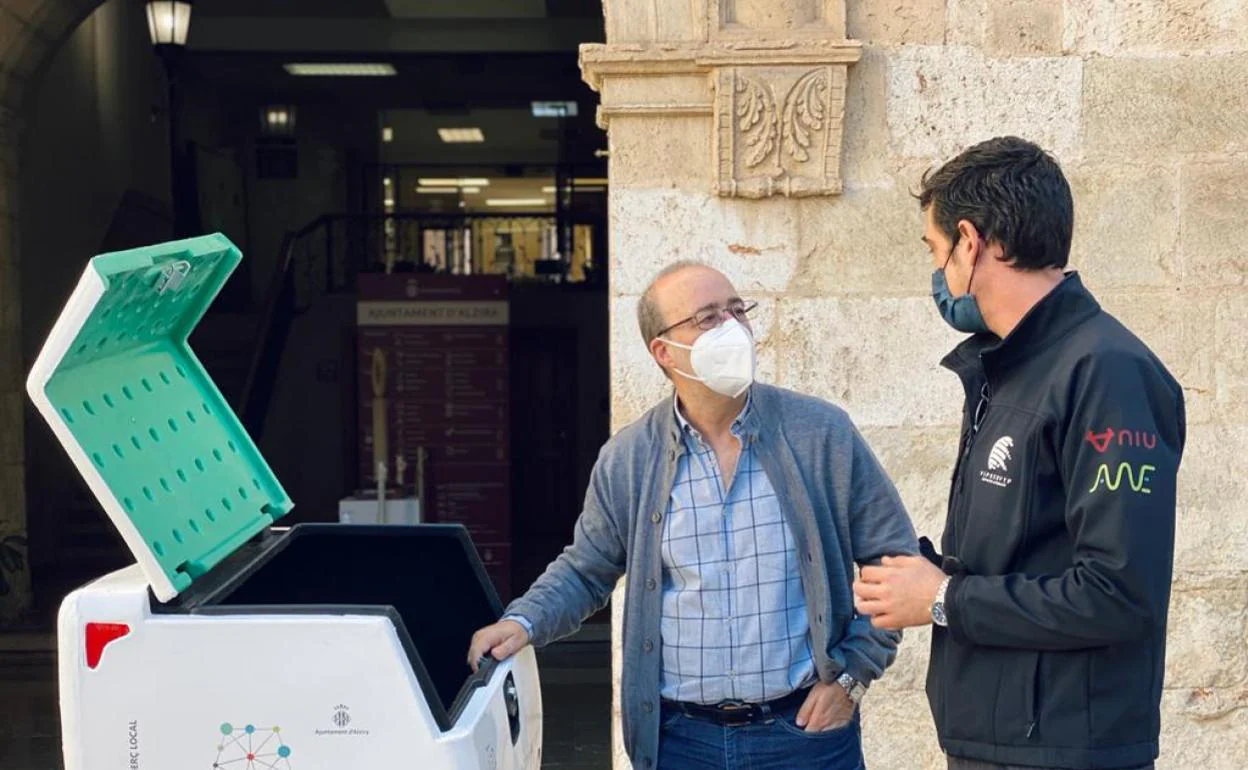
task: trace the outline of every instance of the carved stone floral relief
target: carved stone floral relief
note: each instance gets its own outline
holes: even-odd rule
[[[726,67],[718,70],[715,110],[715,145],[717,156],[716,190],[720,196],[760,198],[776,195],[796,197],[836,194],[841,191],[840,160],[847,66],[841,63],[817,66],[771,67]]]
[[[842,188],[840,166],[848,68],[861,58],[861,44],[850,39],[722,40],[714,43],[587,45],[580,50],[584,79],[603,96],[598,114],[600,124],[606,129],[612,116],[710,116],[714,166],[711,176],[716,194],[727,197],[763,198],[775,195],[802,197],[840,194]]]

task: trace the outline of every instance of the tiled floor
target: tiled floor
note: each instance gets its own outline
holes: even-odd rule
[[[602,640],[558,644],[539,653],[544,705],[543,767],[561,770],[608,770],[610,766],[610,672],[608,643]],[[4,652],[0,648],[0,770],[61,770],[59,728],[56,704],[55,657],[49,652]]]

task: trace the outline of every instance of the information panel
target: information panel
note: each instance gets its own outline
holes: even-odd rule
[[[468,529],[504,602],[509,598],[511,568],[508,345],[508,284],[503,276],[408,275],[360,275],[358,304],[360,481],[367,489],[376,485],[378,462],[386,463],[388,482],[394,483],[400,456],[407,470],[404,485],[412,485],[423,454],[425,521],[463,524]]]

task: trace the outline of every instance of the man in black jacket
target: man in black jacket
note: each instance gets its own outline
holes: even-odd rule
[[[1069,187],[1056,161],[1036,145],[1016,138],[997,138],[972,147],[923,180],[920,202],[934,267],[933,294],[943,320],[972,335],[942,361],[961,379],[965,392],[963,427],[942,544],[943,557],[925,542],[924,556],[891,558],[863,570],[855,589],[857,609],[882,629],[934,624],[927,690],[940,741],[952,770],[1101,769],[1150,768],[1157,757],[1167,615],[1173,559],[1176,477],[1185,439],[1183,390],[1146,346],[1099,306],[1075,273],[1066,273],[1074,210]]]

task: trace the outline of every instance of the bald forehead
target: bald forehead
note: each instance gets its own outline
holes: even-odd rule
[[[683,287],[687,287],[691,283],[718,280],[730,285],[727,278],[717,270],[705,265],[692,264],[694,265],[684,265],[661,276],[655,280],[653,287],[656,292],[666,292]]]
[[[667,323],[673,323],[706,307],[726,305],[728,301],[737,298],[737,292],[727,277],[713,268],[701,265],[689,265],[657,279],[651,290],[657,307]]]

